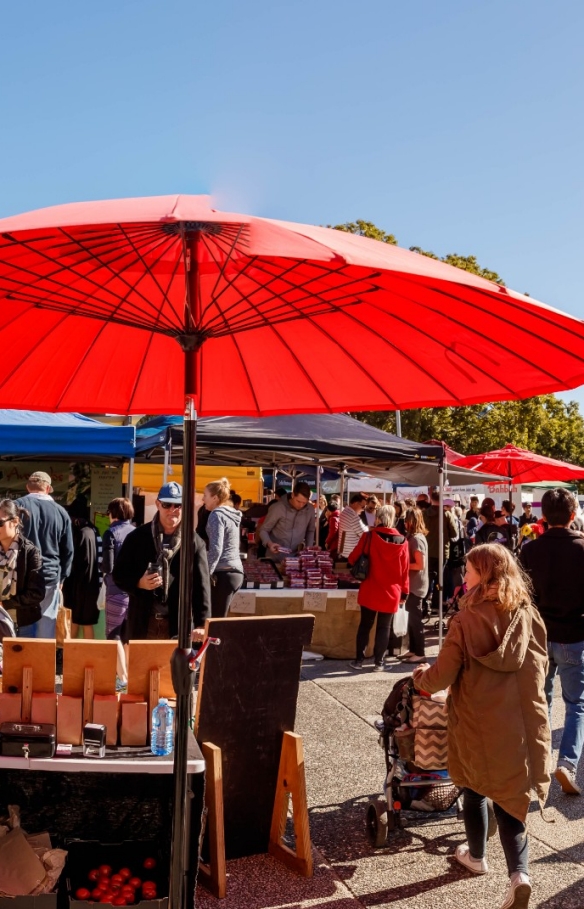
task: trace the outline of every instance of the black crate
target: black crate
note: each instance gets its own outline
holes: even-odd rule
[[[145,909],[168,909],[169,860],[163,857],[158,845],[151,841],[126,841],[119,843],[102,843],[98,841],[72,840],[66,843],[68,854],[65,874],[70,908],[75,909],[88,909],[90,903],[75,898],[76,891],[83,887],[91,889],[88,875],[91,870],[105,864],[110,865],[116,874],[122,866],[130,868],[133,876],[148,880],[153,880],[157,886],[157,900],[139,900],[131,905]],[[149,857],[155,857],[156,868],[148,870],[143,868],[143,861]],[[30,909],[44,909],[44,907],[30,907]],[[110,904],[102,904],[107,908]]]

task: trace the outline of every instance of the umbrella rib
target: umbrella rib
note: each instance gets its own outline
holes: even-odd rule
[[[137,284],[132,285],[117,272],[110,268],[109,263],[104,263],[99,257],[95,256],[89,248],[78,243],[73,237],[69,237],[70,241],[78,245],[80,249],[89,253],[100,265],[110,271],[112,275],[112,280],[120,280],[126,287],[126,293],[122,296],[116,295],[119,301],[114,311],[118,310],[121,306],[128,303],[129,294],[135,293],[158,319],[161,315],[154,304],[138,289]],[[172,249],[173,241],[171,237],[163,235],[158,245],[162,247],[162,253],[154,260],[157,265],[169,248]],[[132,247],[139,263],[143,266],[154,281],[159,286],[144,258],[132,241]],[[128,244],[129,238],[121,224],[116,226]],[[130,303],[130,307],[141,313],[140,308]],[[169,328],[174,327],[168,319],[167,324]]]
[[[364,291],[354,290],[349,293],[329,299],[324,294],[337,293],[344,288],[359,283],[355,280],[347,280],[345,283],[326,290],[325,293],[309,292],[294,300],[289,300],[283,295],[272,294],[272,307],[260,309],[252,303],[251,297],[268,288],[270,284],[278,280],[285,281],[285,275],[306,264],[301,260],[282,274],[270,275],[270,280],[263,285],[252,275],[246,275],[249,281],[254,281],[259,286],[244,296],[238,289],[234,288],[240,295],[240,299],[220,313],[225,316],[229,311],[246,303],[253,305],[257,313],[265,317],[272,316],[283,308],[294,309],[301,318],[305,315],[304,310],[297,308],[307,300],[317,301],[326,308],[325,312],[343,311],[345,307],[341,307],[337,305],[339,301],[353,299],[354,304],[359,302],[359,293],[368,293],[377,289],[373,286]],[[311,276],[298,285],[288,281],[289,287],[289,292],[297,292],[315,281],[334,275],[342,275],[342,270],[329,270],[318,276]],[[244,321],[237,324],[237,330],[246,330],[254,327],[254,322]],[[252,260],[246,264],[246,268],[255,265],[258,271],[262,271],[262,263]],[[296,317],[285,313],[280,321],[290,321]],[[204,327],[209,328],[219,319],[219,313]],[[370,280],[371,276],[359,278],[359,282]],[[245,268],[235,277],[237,278],[244,274]]]
[[[217,266],[219,270],[214,286],[210,292],[210,301],[201,313],[201,320],[203,320],[207,309],[215,302],[215,293],[221,280],[225,275],[225,271],[235,252],[237,245],[239,239],[244,230],[243,224],[241,225],[233,242],[228,248],[227,255],[223,264],[221,266],[218,259],[214,254],[210,243],[203,234],[203,241],[211,257]],[[218,246],[217,242],[215,245]]]
[[[289,285],[289,292],[295,292],[305,288],[310,284],[318,280],[342,273],[342,269],[326,269],[304,260],[295,260],[291,266],[277,273],[268,272],[269,280],[262,283],[252,275],[246,273],[247,269],[253,266],[259,271],[267,272],[267,266],[261,259],[255,257],[250,259],[222,292],[216,296],[214,302],[218,300],[222,294],[234,285],[235,280],[245,274],[249,281],[253,281],[258,285],[255,289],[244,295],[234,286],[235,291],[240,294],[240,300],[232,304],[224,310],[225,313],[247,301],[254,295],[269,288],[272,283],[279,280]],[[302,267],[320,268],[320,275],[312,275],[298,285],[286,280],[286,276]],[[315,293],[308,293],[302,298],[293,302],[298,303],[306,299],[317,296]],[[273,299],[282,299],[282,294],[274,295]],[[337,291],[346,285],[339,287],[333,288]],[[349,280],[347,285],[357,282]],[[288,300],[284,305],[292,305]],[[360,280],[368,280],[369,276]],[[322,299],[322,294],[317,295]]]
[[[85,280],[97,289],[102,290],[105,286],[95,281],[88,275],[80,274],[72,267],[60,263],[58,269],[50,275],[46,276],[39,275],[30,269],[19,266],[19,270],[34,277],[35,282],[42,281],[55,284],[58,289],[57,294],[65,301],[69,300],[71,306],[75,305],[75,311],[71,308],[69,312],[74,315],[85,314],[78,311],[87,299],[87,294],[81,300],[63,292],[67,290],[72,292],[71,286],[57,279],[55,275],[64,273],[73,275],[76,280]],[[118,278],[125,285],[130,293],[135,288],[113,270],[110,263],[104,263],[89,249],[81,244],[74,238],[70,236],[62,229],[59,233],[80,249],[83,253],[96,261],[98,265],[107,269],[111,273],[113,278]],[[55,260],[50,258],[46,253],[22,241],[11,238],[13,243],[54,265]],[[125,298],[106,288],[106,292],[116,299],[119,309],[119,301],[123,302]],[[137,294],[148,307],[152,304],[137,290]],[[26,288],[25,282],[17,282],[10,278],[6,279]],[[100,300],[100,305],[104,307],[113,305]],[[160,245],[168,244],[168,238],[164,237]],[[140,309],[131,303],[131,308],[140,313]],[[38,297],[39,301],[45,298]],[[53,309],[59,308],[53,305]]]
[[[168,288],[165,290],[160,282],[144,259],[141,253],[136,247],[131,237],[126,232],[124,228],[120,224],[120,228],[127,241],[131,245],[143,266],[158,289],[162,297],[161,306],[165,302],[169,305],[176,317],[178,323],[180,318],[179,314],[171,303],[168,295],[172,284],[177,274],[178,268],[181,262],[180,256],[176,256],[173,269],[169,281]],[[151,308],[160,318],[160,308],[157,310],[155,305],[151,303]],[[172,322],[168,319],[166,319],[167,324],[172,327]],[[159,257],[154,264],[158,263],[162,257]]]
[[[142,371],[152,344],[154,336],[154,332],[151,331],[142,360],[141,368],[138,372],[131,391],[127,412],[129,413],[131,409],[136,392],[142,373]]]

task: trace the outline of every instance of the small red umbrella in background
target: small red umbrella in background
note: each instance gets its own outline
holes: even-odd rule
[[[584,479],[584,467],[544,456],[518,447],[508,443],[501,449],[479,454],[462,457],[452,463],[456,466],[498,474],[508,479],[510,484],[535,484],[539,482],[573,482]]]
[[[183,856],[190,679],[187,667],[190,648],[196,415],[251,415],[396,409],[467,404],[522,398],[584,384],[584,325],[578,320],[469,273],[402,249],[334,230],[216,211],[205,197],[169,196],[63,205],[0,220],[0,284],[2,369],[0,376],[0,408],[128,413],[185,413],[183,542],[178,646],[172,663],[177,694],[174,814],[170,901],[172,909],[185,905]]]

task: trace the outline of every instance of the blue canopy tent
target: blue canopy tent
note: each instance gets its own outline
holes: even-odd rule
[[[135,426],[110,426],[77,413],[49,413],[33,411],[0,410],[0,458],[59,457],[75,460],[132,459],[135,455]]]

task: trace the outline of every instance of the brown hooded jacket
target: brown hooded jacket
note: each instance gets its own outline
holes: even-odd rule
[[[442,649],[435,664],[414,679],[417,688],[431,693],[450,687],[448,703],[448,770],[455,784],[489,797],[511,815],[525,822],[533,790],[542,806],[546,799],[550,781],[550,733],[544,684],[547,668],[547,651],[545,626],[536,609],[530,605],[510,612],[497,609],[493,601],[486,600],[471,608],[463,608],[453,617]]]

